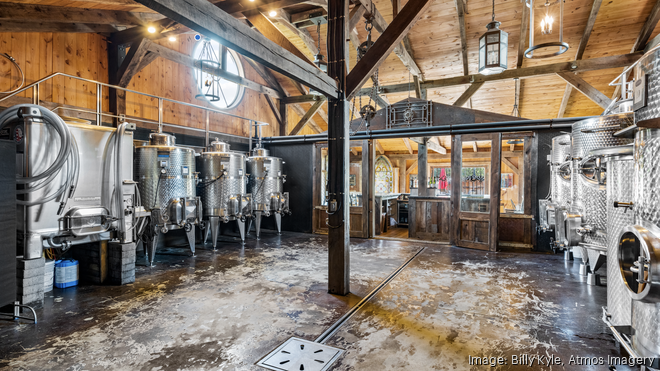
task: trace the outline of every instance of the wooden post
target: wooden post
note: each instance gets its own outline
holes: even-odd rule
[[[370,160],[374,158],[370,154],[369,149],[370,147],[369,140],[362,140],[362,150],[361,154],[362,158],[361,181],[362,205],[363,214],[362,216],[363,224],[362,228],[364,238],[370,238],[370,220],[369,216],[372,208],[370,201],[372,198],[371,194],[372,190],[370,180],[370,173],[372,173],[372,164]]]
[[[349,147],[349,103],[346,99],[345,90],[349,55],[346,40],[348,36],[348,0],[329,0],[328,5],[328,30],[327,34],[328,58],[328,76],[336,80],[338,93],[336,97],[328,97],[329,122],[328,129],[328,140],[329,174],[328,178],[329,198],[329,231],[328,235],[329,253],[328,291],[332,294],[341,295],[346,295],[350,292],[349,277],[350,271],[349,194],[349,178],[345,175],[350,166]],[[336,211],[330,211],[333,200],[336,205]]]
[[[286,136],[287,134],[288,115],[287,106],[284,102],[285,101],[280,100],[279,104],[279,108],[281,120],[281,124],[279,130],[279,135],[282,136]]]
[[[462,149],[462,139],[461,135],[452,135],[451,160],[451,179],[452,183],[451,194],[451,210],[452,208],[451,218],[450,243],[455,246],[457,245],[460,238],[460,232],[459,217],[461,197],[461,191]]]
[[[399,192],[402,193],[406,193],[406,187],[407,183],[406,178],[406,160],[404,159],[400,159],[399,161],[398,159],[399,175]]]
[[[423,143],[418,143],[418,196],[428,196],[428,171],[427,167],[428,161],[428,157],[427,142],[429,138],[425,137],[421,139]]]

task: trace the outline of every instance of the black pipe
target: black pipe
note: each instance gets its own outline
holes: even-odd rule
[[[481,123],[472,123],[430,127],[412,128],[405,128],[384,130],[362,131],[354,133],[350,138],[351,140],[380,139],[410,137],[416,137],[458,134],[487,133],[492,132],[532,131],[555,129],[570,128],[574,122],[592,118],[594,117],[576,117],[574,118],[565,118],[534,120],[522,120]],[[264,143],[279,143],[283,144],[302,143],[312,143],[316,142],[327,141],[327,134],[314,134],[312,135],[286,136],[279,136],[263,138]]]

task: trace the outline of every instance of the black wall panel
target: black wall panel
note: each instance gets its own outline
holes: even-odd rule
[[[551,182],[550,175],[550,167],[547,159],[551,152],[552,138],[570,131],[568,128],[563,130],[546,130],[537,132],[538,138],[538,152],[537,183],[537,199],[531,201],[538,204],[538,200],[544,198],[549,195]],[[554,232],[546,232],[537,236],[537,243],[536,250],[541,251],[551,251],[550,244],[550,238],[554,236]],[[538,224],[539,218],[537,206],[535,218]]]
[[[11,141],[2,140],[0,143],[0,190],[0,221],[0,284],[4,287],[0,291],[0,307],[13,303],[16,299],[16,238],[17,234],[16,227],[16,171],[15,167],[16,161],[16,145]]]
[[[279,157],[284,160],[284,172],[287,176],[284,186],[284,191],[289,192],[290,198],[290,207],[292,215],[282,217],[282,230],[287,231],[312,233],[313,194],[313,169],[314,167],[313,158],[315,146],[312,144],[283,144],[281,145],[269,145],[267,148],[272,156]],[[262,228],[271,229],[276,229],[274,220],[274,216],[262,219]]]

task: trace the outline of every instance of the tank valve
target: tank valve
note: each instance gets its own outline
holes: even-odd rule
[[[164,225],[161,229],[161,231],[164,235],[165,234],[168,232],[168,228],[165,226]]]
[[[621,202],[615,201],[613,204],[614,208],[624,208],[624,213],[626,213],[629,208],[630,210],[633,206],[633,202]]]
[[[587,234],[592,232],[593,228],[592,227],[588,225],[585,225],[576,229],[576,233],[581,236],[583,236]]]

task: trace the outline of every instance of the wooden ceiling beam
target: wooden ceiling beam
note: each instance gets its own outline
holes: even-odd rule
[[[266,37],[252,30],[240,21],[227,14],[206,0],[187,0],[183,2],[176,0],[135,0],[139,3],[171,19],[204,35],[215,39],[227,47],[260,63],[284,75],[307,85],[328,96],[337,96],[337,83],[312,64],[303,63],[298,56],[273,42]],[[270,21],[266,20],[270,28],[277,30]]]
[[[631,49],[631,53],[636,52],[645,48],[653,30],[655,29],[657,25],[660,20],[660,0],[656,0],[655,4],[641,29],[639,34],[636,40]],[[618,98],[621,94],[621,86],[617,85],[611,99]]]
[[[149,51],[149,47],[152,42],[146,38],[131,44],[131,46],[117,72],[117,85],[121,87],[127,87],[134,76],[145,65],[141,62]]]
[[[0,32],[46,32],[69,33],[105,33],[109,34],[119,31],[114,25],[101,24],[63,23],[57,22],[41,22],[5,21],[0,21]]]
[[[411,166],[406,169],[406,176],[410,175],[418,166],[418,160],[415,160],[411,165]]]
[[[277,10],[277,15],[272,19],[274,19],[288,29],[302,40],[305,45],[310,51],[314,55],[320,53],[314,40],[307,29],[303,28],[299,28],[291,23],[291,15],[283,9]]]
[[[585,26],[584,31],[576,52],[575,60],[581,60],[585,51],[591,34],[596,21],[598,12],[600,7],[602,3],[602,0],[593,0],[592,6],[589,17]],[[572,86],[569,84],[567,84],[562,99],[559,109],[558,118],[564,117],[563,116],[567,107],[568,101],[572,92]]]
[[[516,78],[523,79],[553,75],[559,72],[573,72],[577,71],[582,72],[622,67],[627,67],[639,59],[643,55],[642,51],[628,54],[587,59],[586,60],[562,62],[523,68],[507,70],[499,74],[491,75],[485,75],[477,74],[465,76],[460,76],[427,81],[421,84],[422,89],[432,89],[471,84],[474,82],[485,82],[505,80]],[[401,84],[385,85],[381,86],[381,94],[390,94],[410,91],[408,83],[399,83]],[[362,95],[366,95],[370,94],[371,88],[361,89],[357,94]]]
[[[656,0],[655,4],[651,11],[636,40],[631,51],[638,51],[644,49],[653,32],[657,25],[660,20],[660,0]]]
[[[379,140],[374,140],[376,147],[378,151],[381,155],[385,153],[385,151],[382,145]]]
[[[463,70],[463,75],[469,75],[469,69],[467,49],[467,38],[465,22],[464,5],[464,0],[454,0],[455,5],[458,16],[458,21],[460,37],[461,45],[461,55]]]
[[[218,68],[207,72],[213,75],[235,83],[262,94],[267,95],[279,99],[286,97],[280,92],[267,86],[260,84],[237,75],[230,73],[225,70]],[[195,67],[195,59],[188,55],[149,41],[148,51],[163,58],[194,69]]]
[[[427,142],[427,148],[437,153],[442,155],[447,154],[447,150],[440,143],[438,137],[431,137]]]
[[[263,96],[267,102],[276,120],[280,126],[284,125],[281,114],[280,113],[279,108],[272,99],[269,95],[263,95]]]
[[[472,144],[473,150],[475,153],[478,152],[478,146],[477,141],[473,141]]]
[[[152,34],[147,31],[147,27],[141,26],[137,26],[126,29],[125,30],[113,33],[111,37],[111,42],[120,45],[131,43],[137,40],[140,40],[144,38],[155,40],[171,36],[175,36],[184,33],[191,32],[191,29],[181,24],[175,22],[168,18],[164,18],[157,21],[151,22],[150,25],[156,28],[157,32]]]
[[[411,155],[413,154],[413,150],[409,140],[408,138],[402,138],[402,140],[408,151]]]
[[[325,99],[321,99],[312,105],[312,107],[307,111],[296,125],[288,135],[297,135],[308,123],[321,107],[324,102],[325,104]]]
[[[523,2],[522,10],[520,30],[520,36],[518,44],[516,67],[519,69],[523,67],[523,63],[525,59],[524,54],[526,47],[525,41],[527,40],[527,35],[529,28],[529,9]]]
[[[403,43],[397,43],[393,51],[406,67],[413,75],[418,76],[423,79],[422,73],[410,52]],[[389,26],[389,24],[375,6],[373,6],[371,0],[358,0],[366,10],[364,16],[367,17],[371,16],[371,11],[373,8],[373,27],[382,35]],[[406,39],[405,35],[403,39]]]
[[[280,9],[299,4],[308,3],[308,0],[268,0],[254,1],[232,0],[228,0],[220,2],[214,2],[214,5],[234,17],[241,18],[243,12],[258,10],[262,12],[267,12],[273,10],[279,11]]]
[[[146,25],[148,23],[160,20],[162,16],[156,13],[148,13],[86,8],[78,8],[58,6],[26,4],[22,3],[0,3],[0,21],[27,22],[50,23],[75,23],[103,25],[128,26]]]
[[[563,95],[559,110],[557,117],[558,118],[563,118],[572,92],[572,87],[571,85],[567,83],[566,86],[565,91]]]
[[[403,37],[407,34],[421,16],[432,3],[430,0],[410,0],[389,26],[387,27],[365,55],[356,65],[351,71],[346,78],[346,89],[345,96],[350,99],[371,76],[376,69],[382,64],[387,57],[401,41]]]
[[[457,100],[453,105],[456,106],[460,107],[464,105],[477,91],[482,85],[483,87],[484,82],[475,82],[470,85],[465,91]]]
[[[586,49],[589,39],[594,27],[600,7],[602,3],[602,0],[593,0],[592,6],[589,17],[585,26],[583,34],[577,49],[575,60],[581,60]]]
[[[595,88],[580,77],[572,73],[568,72],[558,72],[557,74],[574,88],[582,93],[586,96],[591,100],[600,106],[605,109],[611,104],[611,100],[602,93]]]

